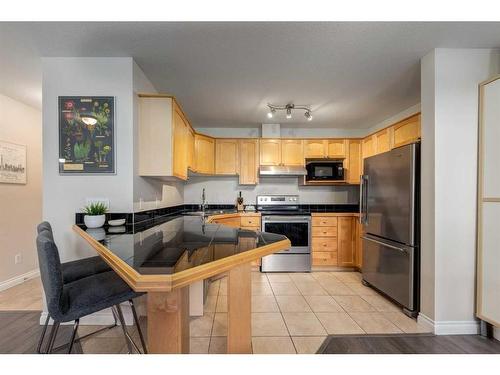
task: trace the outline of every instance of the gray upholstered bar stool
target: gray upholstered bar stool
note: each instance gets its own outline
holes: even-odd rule
[[[73,261],[62,263],[61,266],[63,277],[63,282],[66,283],[72,282],[85,277],[99,273],[111,271],[111,268],[104,262],[100,256],[93,256],[95,257],[90,257]],[[49,222],[45,221],[37,225],[37,233],[40,234],[44,230],[48,231],[51,239],[54,240],[52,228]]]
[[[112,269],[102,260],[100,256],[95,256],[68,262],[62,263],[61,266],[62,275],[64,284],[72,282],[83,278],[89,276],[104,272],[108,272]],[[45,220],[37,226],[37,233],[39,234],[46,229],[51,240],[54,241],[54,237],[51,224]],[[80,336],[80,341],[88,337],[113,328],[117,326],[117,321],[114,314],[115,319],[114,324],[102,328],[81,337]],[[48,314],[44,324],[43,334],[45,334],[51,317]],[[41,348],[43,339],[42,335],[37,347],[37,353],[41,354]]]
[[[113,271],[103,272],[85,277],[68,283],[64,283],[61,264],[57,247],[53,240],[50,231],[42,229],[37,238],[37,248],[41,277],[46,299],[49,317],[54,321],[45,353],[52,353],[59,326],[62,323],[74,321],[73,331],[69,344],[60,347],[68,346],[68,353],[71,353],[74,343],[81,340],[76,338],[80,318],[111,307],[114,314],[119,319],[127,344],[130,354],[134,348],[140,353],[139,349],[128,333],[120,304],[142,295],[135,292]],[[147,352],[145,343],[134,306],[131,304],[134,320],[137,327],[144,353]],[[42,345],[47,326],[45,326],[40,338],[39,349]]]

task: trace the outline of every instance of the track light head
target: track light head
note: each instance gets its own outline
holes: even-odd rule
[[[304,114],[307,120],[308,121],[312,121],[313,118],[310,112],[311,111],[306,111],[305,114]]]
[[[274,115],[276,111],[274,108],[271,108],[269,112],[267,113],[267,117],[269,118],[273,118]]]
[[[287,119],[291,119],[292,118],[291,109],[289,106],[286,110],[286,117]]]

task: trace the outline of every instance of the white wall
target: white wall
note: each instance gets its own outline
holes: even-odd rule
[[[166,182],[155,178],[141,177],[138,174],[138,129],[139,125],[138,116],[138,106],[137,93],[157,93],[156,89],[137,64],[133,61],[134,118],[134,178],[133,187],[134,193],[133,197],[134,205],[134,212],[150,209],[173,206],[183,204],[183,183],[174,181],[170,182]]]
[[[133,63],[132,58],[42,58],[43,76],[43,99],[42,103],[43,113],[43,218],[51,223],[54,229],[55,239],[59,247],[62,261],[67,261],[95,254],[83,241],[78,239],[71,229],[75,213],[81,210],[87,197],[104,197],[110,199],[110,212],[132,212],[133,208],[133,83],[132,75]],[[60,175],[58,169],[58,96],[115,96],[115,129],[116,175],[94,175],[90,176],[68,175]]]
[[[434,321],[436,333],[474,333],[478,330],[474,318],[475,294],[476,189],[477,179],[478,84],[499,72],[500,56],[498,51],[486,49],[437,49],[422,60],[422,143],[424,148],[422,154],[422,222],[426,223],[422,229],[423,283],[422,313]],[[433,293],[433,302],[427,297]],[[434,220],[434,232],[430,226]],[[434,267],[434,275],[428,274]]]
[[[42,124],[40,111],[8,97],[0,94],[0,140],[25,145],[27,149],[27,184],[0,184],[0,256],[2,260],[0,264],[0,291],[5,287],[9,287],[22,280],[22,276],[37,269],[37,257],[35,243],[36,226],[42,219],[42,153],[41,149],[42,143]],[[15,265],[14,258],[16,254],[22,254],[22,262]]]
[[[206,189],[207,204],[234,204],[236,200],[237,194],[241,191],[246,204],[255,204],[257,195],[261,194],[299,194],[301,203],[306,204],[339,204],[352,203],[357,204],[359,197],[359,190],[357,186],[327,186],[323,187],[311,186],[298,186],[297,177],[277,178],[261,178],[260,183],[255,186],[238,185],[238,177],[200,177],[190,177],[184,188],[184,202],[187,204],[200,204],[201,200],[202,188]]]

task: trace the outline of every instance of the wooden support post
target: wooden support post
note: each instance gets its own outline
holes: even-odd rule
[[[247,263],[238,266],[230,270],[228,274],[228,321],[227,344],[227,349],[228,353],[252,354],[251,337],[251,264]]]
[[[148,316],[148,345],[149,353],[189,353],[190,332],[189,331],[189,287],[184,287],[168,292],[149,292],[147,296]]]

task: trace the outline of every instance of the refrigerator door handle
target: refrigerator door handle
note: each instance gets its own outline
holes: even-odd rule
[[[375,240],[375,239],[364,236],[363,235],[362,239],[376,243],[381,245],[392,249],[397,250],[403,253],[407,253],[407,250],[403,248],[391,245],[381,241]]]
[[[362,224],[364,223],[363,214],[363,181],[364,183],[363,177],[365,176],[361,175],[360,178],[360,184],[359,203],[359,223]]]
[[[368,197],[368,175],[361,175],[360,192],[360,219],[359,219],[361,224],[368,224],[368,201],[367,203]]]

